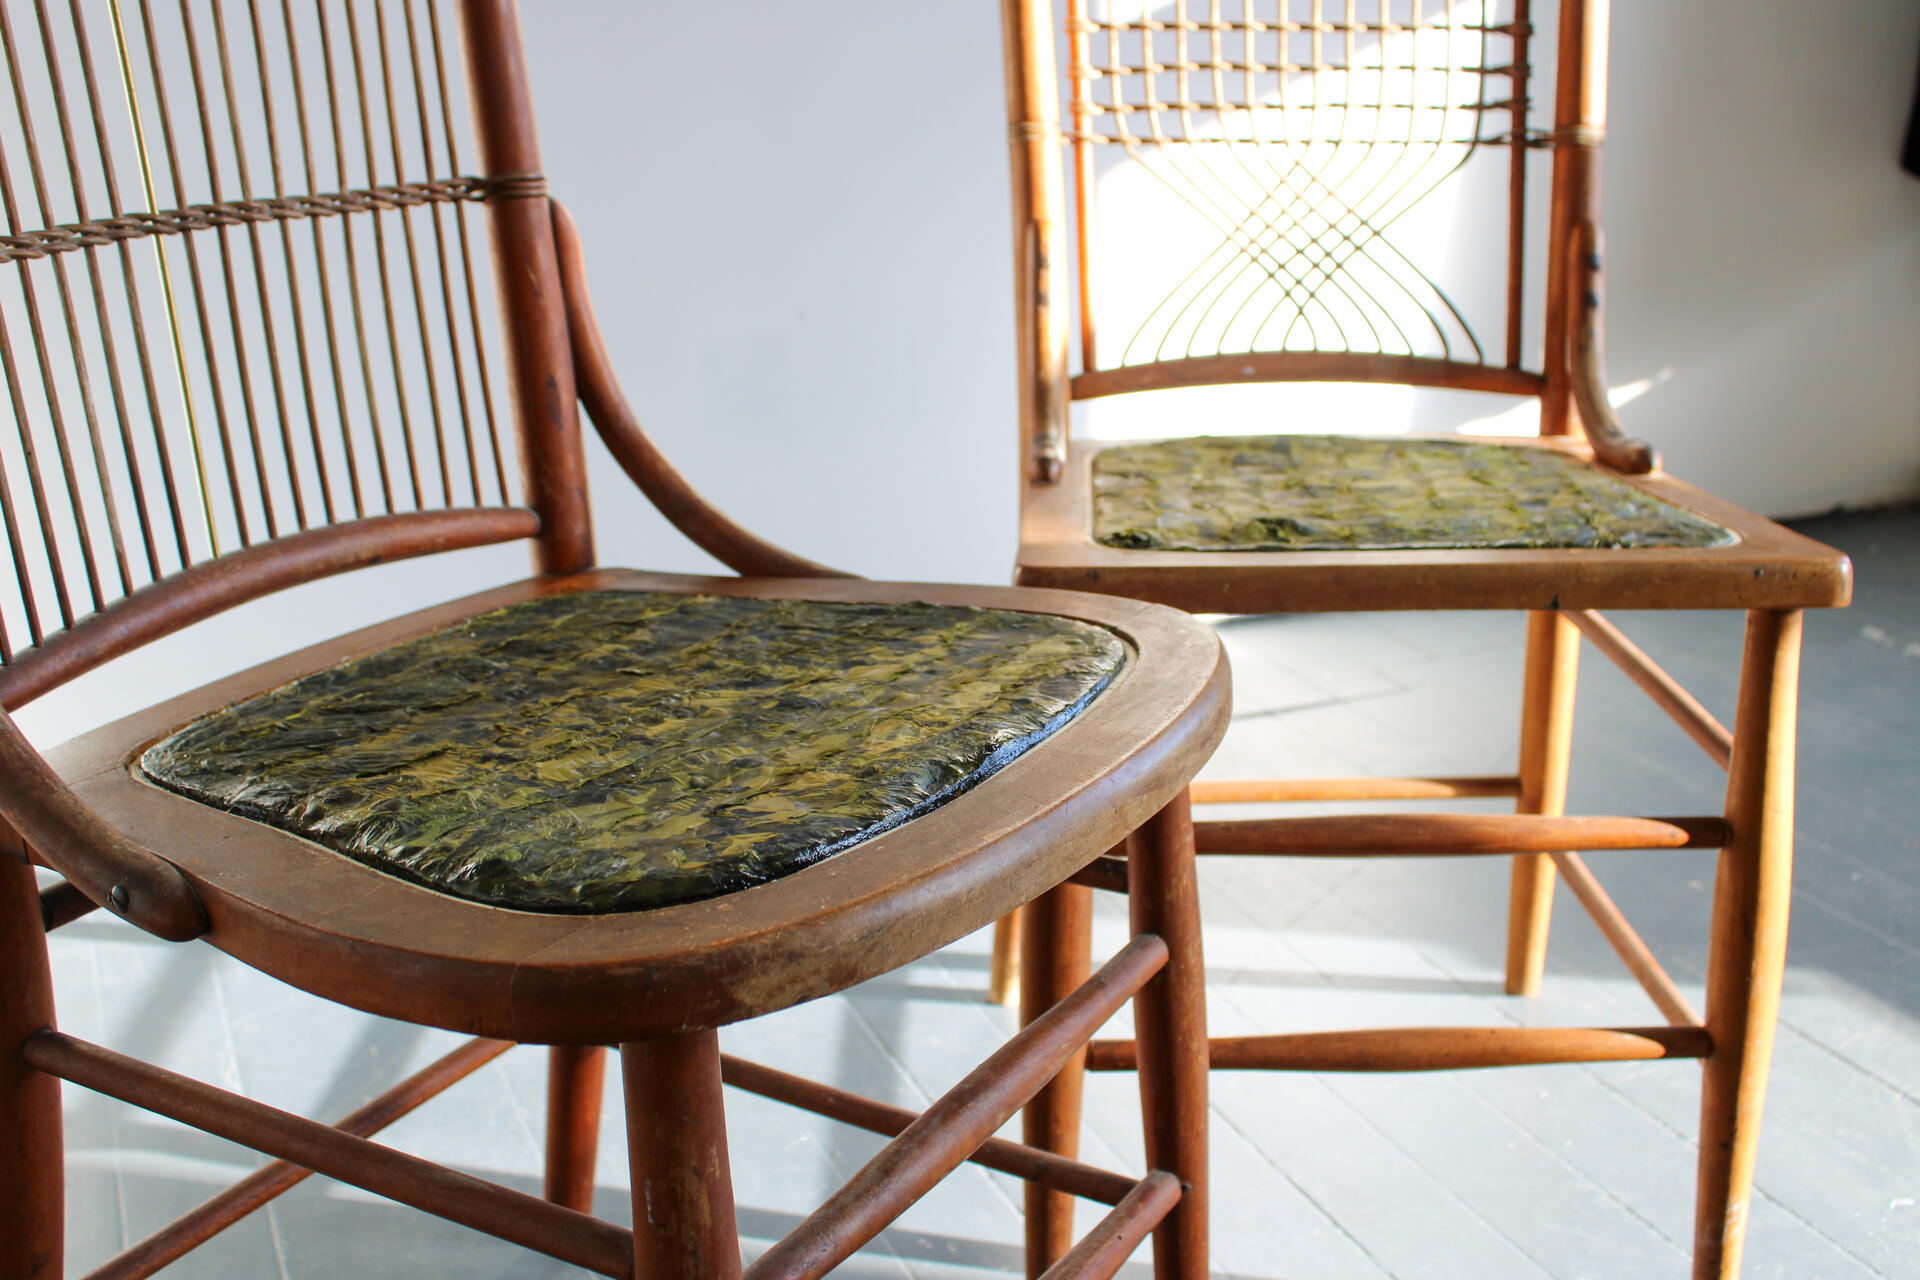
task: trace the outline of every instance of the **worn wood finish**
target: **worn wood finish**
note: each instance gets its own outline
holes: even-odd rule
[[[1208,1132],[1207,1075],[1209,1068],[1202,950],[1192,824],[1186,795],[1181,793],[1142,828],[1128,857],[1130,922],[1135,932],[1164,938],[1170,959],[1134,1003],[1139,1080],[1146,1131],[1146,1156],[1149,1169],[1169,1171],[1179,1179],[1182,1199],[1155,1228],[1154,1268],[1156,1280],[1205,1280],[1208,1274]]]
[[[1045,1273],[1041,1280],[1107,1280],[1120,1269],[1146,1235],[1156,1227],[1182,1198],[1180,1183],[1172,1174],[1158,1170],[1149,1173],[1088,1235]]]
[[[63,1275],[64,1173],[60,1081],[28,1064],[20,1050],[29,1037],[55,1024],[54,1000],[38,892],[32,868],[18,858],[18,838],[10,831],[0,831],[0,839],[11,856],[0,854],[0,996],[0,1148],[0,1201],[7,1230],[0,1233],[0,1280],[32,1280]]]
[[[721,1069],[724,1084],[892,1138],[900,1135],[919,1118],[917,1113],[747,1061],[722,1054]],[[1136,1187],[1134,1179],[1001,1138],[989,1138],[971,1154],[969,1161],[1099,1203],[1116,1205]]]
[[[88,1274],[87,1280],[143,1280],[312,1175],[312,1171],[282,1160],[265,1165]],[[371,1137],[515,1046],[503,1041],[472,1039],[338,1121],[333,1127],[355,1137]]]
[[[545,1161],[543,1194],[547,1200],[581,1212],[591,1212],[607,1050],[600,1046],[557,1045],[549,1050]]]
[[[571,573],[590,568],[595,562],[573,363],[553,232],[513,0],[463,0],[461,8],[473,96],[474,124],[484,174],[496,187],[489,201],[507,367],[512,384],[527,501],[542,516],[534,566],[541,573]]]
[[[1068,440],[1057,464],[1025,468],[1015,580],[1020,585],[1113,593],[1210,614],[1503,609],[1531,614],[1518,768],[1512,778],[1210,780],[1191,789],[1194,803],[1245,804],[1514,796],[1515,817],[1400,815],[1198,823],[1200,852],[1332,856],[1514,853],[1505,987],[1518,995],[1540,990],[1555,881],[1560,874],[1677,1031],[1568,1030],[1474,1046],[1469,1033],[1350,1033],[1356,1040],[1290,1039],[1285,1064],[1440,1065],[1469,1051],[1492,1063],[1713,1054],[1707,1069],[1698,1274],[1733,1275],[1778,981],[1776,944],[1786,916],[1785,826],[1772,816],[1791,809],[1791,768],[1762,765],[1776,721],[1791,727],[1791,691],[1757,709],[1762,694],[1743,684],[1742,721],[1732,734],[1595,610],[1722,608],[1770,619],[1848,603],[1852,569],[1844,555],[1664,474],[1653,446],[1631,437],[1607,401],[1600,156],[1606,126],[1607,0],[1561,0],[1551,133],[1552,176],[1544,250],[1544,346],[1537,369],[1524,367],[1521,333],[1527,148],[1541,137],[1523,125],[1487,144],[1509,158],[1505,365],[1328,349],[1214,355],[1174,339],[1098,364],[1091,307],[1092,143],[1112,143],[1146,169],[1148,152],[1194,140],[1234,140],[1223,114],[1194,125],[1224,94],[1189,89],[1221,55],[1221,34],[1261,25],[1249,8],[1219,7],[1202,26],[1147,35],[1080,0],[1065,0],[1072,119],[1051,117],[1052,37],[1035,30],[1037,0],[1008,0],[1003,9],[1015,148],[1015,231],[1023,457],[1030,455],[1043,394],[1057,394],[1054,351],[1035,357],[1035,323],[1054,324],[1041,307],[1031,228],[1069,225],[1057,193],[1058,145],[1034,155],[1042,135],[1064,127],[1074,149],[1082,366],[1067,386],[1073,399],[1162,390],[1172,430],[1205,433],[1208,423],[1183,412],[1176,388],[1290,380],[1388,382],[1537,397],[1539,439],[1490,441],[1510,448],[1555,450],[1733,532],[1729,544],[1707,548],[1245,552],[1133,550],[1094,543],[1092,460],[1108,442]],[[1725,817],[1674,820],[1564,816],[1578,650],[1582,632],[1718,762],[1752,774],[1732,783]],[[1575,852],[1581,848],[1707,848],[1725,846],[1713,942],[1721,1014],[1709,996],[1706,1029]],[[1513,64],[1527,60],[1530,7],[1522,0],[1512,10]],[[1101,862],[1078,872],[1078,883],[1111,888],[1118,868]],[[1130,1047],[1093,1049],[1096,1066],[1133,1061]],[[1335,34],[1353,17],[1316,9],[1313,19]],[[1527,70],[1513,66],[1513,102],[1528,100]],[[1329,348],[1367,345],[1312,332],[1307,342]],[[1130,99],[1114,87],[1144,55]],[[1293,208],[1284,189],[1268,196],[1276,217]],[[1742,742],[1749,721],[1764,741]]]
[[[1167,964],[1169,948],[1156,936],[1138,934],[1072,994],[1031,1022],[926,1111],[799,1226],[761,1256],[746,1273],[748,1280],[817,1280],[853,1254],[938,1181],[959,1165],[1082,1050],[1090,1035]]]
[[[1725,811],[1735,834],[1720,856],[1714,894],[1711,948],[1708,961],[1706,1023],[1716,1049],[1705,1065],[1694,1265],[1695,1280],[1736,1277],[1740,1269],[1758,1138],[1784,967],[1791,888],[1796,717],[1802,614],[1756,610],[1748,619]]]
[[[1287,351],[1196,357],[1095,370],[1074,375],[1070,383],[1073,400],[1084,400],[1113,395],[1199,386],[1277,382],[1338,382],[1398,384],[1521,395],[1539,395],[1544,384],[1540,374],[1505,367],[1424,357],[1325,351]]]
[[[1020,946],[1021,912],[1016,911],[998,919],[994,925],[990,952],[988,997],[993,1003],[1017,1007],[1019,1002]]]
[[[1493,776],[1402,778],[1384,777],[1274,779],[1258,780],[1198,780],[1188,789],[1192,804],[1320,802],[1334,800],[1385,800],[1474,798],[1519,796],[1521,784],[1518,776]]]
[[[44,1072],[447,1219],[605,1275],[627,1276],[631,1251],[629,1232],[586,1216],[226,1092],[55,1031],[43,1030],[30,1037],[23,1049],[24,1061]]]
[[[1085,981],[1090,970],[1092,891],[1084,886],[1063,883],[1021,912],[1020,1014],[1023,1025],[1029,1025]],[[1083,1105],[1083,1051],[1077,1051],[1067,1058],[1057,1075],[1035,1095],[1022,1112],[1022,1137],[1024,1144],[1069,1158],[1077,1156]],[[1071,1247],[1074,1209],[1070,1197],[1043,1185],[1029,1183],[1025,1190],[1026,1266],[1030,1278],[1052,1266]]]
[[[1226,727],[1228,674],[1216,639],[1178,615],[1138,604],[1077,594],[835,580],[691,578],[608,570],[514,584],[327,642],[206,687],[88,735],[53,755],[81,799],[108,824],[146,833],[160,856],[181,868],[207,907],[214,945],[319,995],[384,1015],[522,1042],[611,1044],[675,1031],[688,1019],[719,1025],[804,1001],[876,975],[989,923],[1104,852],[1184,787]],[[1114,628],[1134,654],[1107,691],[1058,733],[954,802],[799,873],[731,896],[724,914],[697,903],[640,913],[592,917],[545,916],[480,906],[403,883],[276,830],[185,800],[134,777],[128,766],[146,746],[201,714],[334,663],[517,600],[580,589],[696,591],[767,598],[895,600],[1047,610]],[[324,922],[308,918],[313,902],[330,904]],[[645,1002],[630,998],[637,982],[651,993]]]
[[[1127,550],[1102,546],[1090,541],[1090,460],[1105,442],[1073,441],[1061,482],[1027,484],[1015,580],[1020,584],[1121,594],[1201,613],[1352,612],[1455,609],[1560,610],[1564,609],[1805,608],[1842,606],[1851,594],[1851,570],[1846,556],[1661,473],[1619,478],[1734,531],[1739,539],[1729,546],[1698,549],[1266,552],[1190,552]],[[1569,440],[1489,440],[1513,448],[1558,448],[1585,460],[1592,456],[1583,444]]]
[[[1732,734],[1694,696],[1682,687],[1605,617],[1591,610],[1579,610],[1566,615],[1590,642],[1650,697],[1664,711],[1723,769],[1728,766],[1732,750]]]
[[[1515,810],[1522,814],[1557,816],[1563,814],[1570,762],[1580,634],[1558,613],[1529,614],[1519,742],[1520,790]],[[1511,869],[1505,985],[1508,994],[1537,995],[1544,971],[1555,876],[1553,864],[1542,854],[1528,854],[1516,858]]]
[[[1640,937],[1577,853],[1564,852],[1551,855],[1554,864],[1565,878],[1570,889],[1620,958],[1665,1017],[1676,1026],[1700,1026],[1703,1022]]]
[[[420,512],[372,517],[293,534],[190,567],[108,605],[24,654],[0,674],[0,705],[14,710],[72,678],[215,613],[280,590],[366,566],[464,548],[531,538],[540,531],[539,515],[518,507]]]
[[[1195,841],[1201,853],[1334,857],[1486,856],[1504,854],[1547,854],[1566,849],[1599,850],[1653,850],[1721,847],[1730,832],[1725,821],[1712,817],[1649,818],[1425,813],[1386,814],[1196,822]]]
[[[706,501],[652,443],[620,389],[594,317],[586,281],[584,253],[572,218],[558,202],[549,203],[580,399],[600,437],[627,475],[676,529],[729,568],[743,575],[781,577],[842,577],[850,576],[793,554],[750,533]]]
[[[1713,1051],[1711,1034],[1698,1026],[1635,1028],[1441,1027],[1393,1028],[1222,1038],[1210,1041],[1209,1054],[1214,1070],[1271,1070],[1370,1073],[1434,1071],[1584,1062],[1636,1061],[1666,1058],[1705,1058]],[[1094,1070],[1136,1070],[1139,1051],[1135,1040],[1096,1041],[1089,1049],[1089,1067]]]
[[[633,1275],[653,1280],[738,1280],[741,1264],[727,1143],[717,1035],[710,1029],[622,1045],[620,1052],[626,1107],[633,1210]]]

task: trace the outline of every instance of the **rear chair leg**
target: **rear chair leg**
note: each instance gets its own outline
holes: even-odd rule
[[[22,1057],[22,1045],[33,1032],[54,1026],[53,999],[45,936],[33,869],[17,857],[19,846],[9,830],[0,837],[0,955],[0,1280],[57,1280],[63,1273],[64,1184],[59,1080],[29,1068]]]
[[[605,1048],[595,1046],[555,1045],[549,1051],[546,1157],[544,1196],[549,1201],[587,1214],[592,1211],[598,1138],[606,1054]]]
[[[1577,679],[1580,635],[1573,623],[1557,612],[1534,612],[1528,618],[1519,766],[1521,793],[1516,812],[1555,816],[1564,813]],[[1549,854],[1515,856],[1512,866],[1505,988],[1510,995],[1537,995],[1543,976],[1556,874]]]
[[[1021,1024],[1029,1024],[1085,982],[1091,972],[1091,889],[1075,885],[1060,885],[1022,909],[1020,944]],[[1082,1110],[1085,1050],[1074,1055],[1047,1086],[1028,1103],[1022,1114],[1023,1138],[1026,1144],[1069,1157],[1077,1156]],[[1068,1251],[1073,1242],[1074,1197],[1030,1182],[1025,1187],[1026,1263],[1029,1280],[1039,1276]]]
[[[1017,1006],[1019,997],[1021,911],[1017,909],[996,921],[993,930],[988,996],[991,1003]]]
[[[726,1137],[717,1032],[705,1030],[621,1045],[621,1052],[632,1185],[635,1276],[653,1280],[740,1280],[741,1262]]]
[[[1784,967],[1791,886],[1797,685],[1802,615],[1798,612],[1753,611],[1748,618],[1725,813],[1733,832],[1732,842],[1720,855],[1715,887],[1706,998],[1706,1021],[1715,1049],[1704,1065],[1694,1264],[1695,1280],[1730,1280],[1739,1273],[1762,1112]]]
[[[1204,1280],[1208,1273],[1207,1078],[1209,1067],[1203,967],[1192,826],[1187,794],[1183,792],[1140,829],[1129,858],[1129,905],[1133,932],[1158,934],[1169,946],[1169,962],[1136,997],[1134,1003],[1147,1167],[1175,1174],[1183,1187],[1182,1199],[1154,1233],[1155,1280]]]

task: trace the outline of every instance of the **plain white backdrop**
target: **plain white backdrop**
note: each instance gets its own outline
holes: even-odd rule
[[[869,576],[1004,582],[1016,523],[1011,265],[998,6],[986,0],[741,0],[723,5],[647,0],[537,0],[522,12],[547,174],[583,228],[600,319],[630,399],[665,452],[716,502],[760,532],[807,555]],[[1784,0],[1617,0],[1604,209],[1609,248],[1609,364],[1628,429],[1656,441],[1675,474],[1781,517],[1920,494],[1920,183],[1895,164],[1920,52],[1920,6],[1901,0],[1811,5]],[[507,547],[385,568],[263,601],[169,641],[28,709],[21,720],[38,742],[55,742],[121,711],[292,646],[524,573],[524,551]],[[657,518],[595,446],[594,502],[601,557],[609,563],[701,572],[713,566]]]

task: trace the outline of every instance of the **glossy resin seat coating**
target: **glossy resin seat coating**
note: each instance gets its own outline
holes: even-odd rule
[[[143,753],[141,771],[172,791],[308,838],[343,855],[447,894],[517,910],[586,913],[632,910],[713,897],[790,873],[921,814],[969,789],[1064,724],[1106,687],[1125,657],[1113,632],[1058,616],[917,602],[861,603],[590,590],[513,604],[290,682],[198,720]]]
[[[1305,435],[1174,439],[1105,447],[1092,458],[1093,539],[1108,547],[1220,552],[1416,548],[1600,548],[1717,546],[1734,541],[1731,531],[1565,454],[1482,442],[1417,438]]]

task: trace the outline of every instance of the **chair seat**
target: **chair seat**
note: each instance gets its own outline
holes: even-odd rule
[[[1583,441],[1576,439],[1306,437],[1213,437],[1116,443],[1072,440],[1058,481],[1030,478],[1024,493],[1017,584],[1112,593],[1205,614],[1450,609],[1793,609],[1842,606],[1851,594],[1851,570],[1845,555],[1661,472],[1629,477],[1597,467]]]
[[[1717,546],[1734,541],[1732,531],[1603,473],[1590,463],[1560,453],[1473,441],[1326,435],[1179,438],[1106,448],[1092,462],[1094,539],[1109,547],[1223,552],[1419,548],[1600,548]]]
[[[139,763],[148,778],[186,797],[272,825],[440,893],[525,911],[601,914],[711,898],[788,874],[919,815],[973,786],[1065,723],[1105,688],[1125,658],[1121,641],[1106,629],[1054,615],[933,604],[772,600],[636,591],[588,591],[520,602],[281,685],[200,719],[147,749]]]

